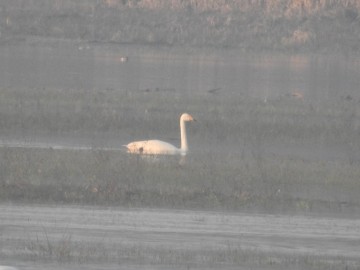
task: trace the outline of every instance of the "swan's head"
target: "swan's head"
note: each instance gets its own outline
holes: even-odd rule
[[[195,121],[195,120],[191,115],[187,113],[183,113],[181,116],[180,120],[183,121],[188,122]]]

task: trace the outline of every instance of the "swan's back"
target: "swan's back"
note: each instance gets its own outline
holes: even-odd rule
[[[176,147],[169,143],[162,141],[158,140],[154,140],[138,141],[132,142],[123,146],[127,147],[127,152],[137,154],[160,155],[176,155],[180,154],[185,156],[188,150],[186,131],[185,122],[194,121],[196,120],[190,115],[186,113],[183,113],[180,118],[180,125],[181,145],[180,149]]]
[[[166,142],[158,140],[147,140],[145,141],[138,141],[130,143],[126,145],[128,153],[156,155],[163,154],[168,155],[181,153],[181,150],[170,144]]]

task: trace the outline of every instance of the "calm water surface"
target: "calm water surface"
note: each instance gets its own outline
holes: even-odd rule
[[[63,44],[56,46],[30,46],[20,45],[0,47],[0,87],[62,88],[67,89],[113,89],[121,91],[172,91],[183,94],[202,93],[219,93],[229,95],[241,95],[269,100],[299,92],[305,100],[309,100],[314,104],[333,99],[344,98],[360,99],[359,89],[360,83],[360,58],[348,56],[321,56],[248,55],[234,51],[203,53],[181,53],[174,49],[118,47],[108,47],[93,45]],[[120,60],[123,55],[129,58],[125,63]]]
[[[360,101],[360,57],[320,56],[248,55],[232,51],[225,52],[181,53],[173,49],[137,48],[71,44],[66,43],[55,46],[16,45],[12,46],[0,46],[0,90],[6,88],[42,88],[77,89],[93,91],[100,89],[112,89],[118,91],[170,91],[183,95],[204,94],[239,95],[266,100],[275,99],[296,93],[302,94],[304,100],[317,104],[344,98]],[[0,240],[6,244],[9,256],[8,264],[18,266],[19,262],[14,259],[31,240],[27,231],[38,233],[45,240],[44,233],[52,237],[64,237],[64,232],[72,236],[72,240],[82,237],[95,246],[103,246],[106,251],[116,244],[123,248],[131,249],[140,239],[149,246],[162,245],[166,248],[176,243],[175,248],[183,248],[182,243],[188,241],[194,251],[198,252],[213,245],[220,250],[230,244],[252,252],[277,250],[280,255],[285,254],[297,255],[312,254],[331,260],[339,257],[355,261],[359,259],[359,220],[341,220],[314,218],[290,218],[286,216],[236,216],[186,212],[174,213],[150,212],[110,211],[63,208],[23,207],[9,205],[3,206],[0,212],[0,222],[7,231]],[[294,149],[306,158],[342,157],[338,150],[317,149]],[[50,144],[38,143],[30,146],[47,148]],[[56,269],[69,268],[73,265],[62,264]],[[120,61],[123,56],[129,57],[127,62]],[[26,261],[24,269],[32,269]],[[19,221],[17,226],[13,226],[15,221]],[[118,145],[117,137],[114,145]]]

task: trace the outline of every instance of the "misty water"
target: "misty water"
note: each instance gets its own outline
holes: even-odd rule
[[[115,262],[114,270],[118,268],[119,254],[110,253],[114,250],[135,256],[138,263],[156,264],[160,253],[171,264],[176,258],[178,267],[184,266],[189,256],[195,266],[199,257],[187,255],[194,252],[206,258],[227,250],[235,257],[241,256],[261,260],[275,249],[274,258],[280,258],[280,263],[287,263],[288,258],[299,258],[306,262],[312,256],[343,265],[358,266],[359,221],[352,215],[357,209],[358,195],[357,184],[350,181],[356,174],[348,176],[350,186],[338,188],[337,179],[334,186],[323,185],[304,187],[301,177],[312,176],[321,183],[327,180],[316,176],[318,163],[310,164],[314,160],[323,162],[324,170],[332,168],[332,164],[341,166],[350,160],[355,164],[359,159],[359,153],[345,148],[343,142],[331,147],[314,143],[302,138],[297,141],[290,138],[280,146],[273,141],[259,136],[264,142],[260,155],[264,153],[276,158],[291,153],[300,168],[309,168],[309,174],[287,174],[289,163],[280,164],[281,175],[289,181],[289,186],[277,187],[275,182],[255,187],[256,190],[270,186],[276,191],[273,199],[282,202],[289,198],[301,198],[295,207],[305,212],[320,199],[320,210],[327,207],[334,212],[341,212],[342,207],[347,209],[343,219],[322,218],[287,215],[239,214],[199,211],[178,212],[174,210],[129,210],[118,208],[95,208],[91,206],[18,205],[4,204],[1,209],[3,233],[0,240],[8,246],[2,252],[8,256],[3,264],[13,265],[19,268],[36,269],[43,264],[35,261],[47,261],[53,259],[52,250],[43,253],[43,248],[60,246],[65,242],[74,262],[77,256],[92,265],[91,257],[97,254],[105,261]],[[139,47],[59,42],[39,45],[35,42],[28,44],[0,45],[0,90],[24,89],[19,93],[47,93],[47,90],[72,91],[71,97],[82,98],[73,93],[128,93],[162,93],[168,97],[187,96],[189,101],[193,96],[223,100],[223,107],[234,97],[243,102],[248,100],[255,104],[276,106],[276,101],[286,100],[283,104],[303,104],[316,112],[315,108],[340,102],[360,103],[360,57],[321,55],[246,54],[236,51],[197,50],[168,48]],[[52,149],[41,153],[52,162],[53,152],[63,148],[86,150],[97,148],[105,150],[118,150],[131,139],[132,132],[124,128],[121,134],[99,134],[97,130],[87,138],[76,133],[48,133],[39,131],[15,130],[28,127],[25,123],[11,126],[14,130],[0,129],[0,145],[5,146]],[[243,172],[238,172],[246,159],[241,158],[243,148],[252,147],[245,144],[231,144],[232,140],[236,141],[237,134],[231,135],[225,143],[216,137],[201,137],[209,130],[217,130],[206,125],[199,119],[199,127],[193,125],[190,129],[193,160],[199,161],[196,151],[202,147],[214,152],[224,148],[219,159],[206,155],[199,156],[204,160],[197,168],[201,168],[205,183],[217,171],[206,164],[219,165],[220,174],[228,168],[220,162],[242,162],[234,165],[234,179]],[[118,153],[122,162],[128,159],[125,153],[115,152],[95,169],[103,172],[108,167],[116,175],[118,166],[106,167]],[[75,265],[55,264],[49,268],[64,269],[78,269],[76,261]],[[66,154],[59,152],[56,162],[68,166]],[[25,160],[31,169],[39,165],[30,158]],[[322,122],[326,118],[314,113],[314,121]],[[74,164],[84,170],[83,175],[87,177],[87,165]],[[67,172],[59,170],[59,179],[66,179]],[[254,151],[259,167],[264,159]],[[240,158],[233,161],[226,151],[230,151]],[[249,179],[255,181],[257,175],[248,170]],[[29,105],[31,112],[37,111],[36,102]],[[87,156],[75,160],[87,162],[92,159]],[[8,99],[20,108],[21,102],[14,102],[11,95]],[[13,109],[9,108],[4,112],[13,117]],[[152,132],[163,139],[162,130]],[[26,263],[32,253],[35,263]],[[45,114],[52,111],[41,103],[39,108],[46,108]],[[148,179],[144,178],[143,186],[146,193]],[[265,168],[263,172],[279,176],[274,172]],[[299,181],[292,186],[288,177]],[[205,112],[197,111],[194,116],[198,117],[210,110]],[[20,256],[25,262],[20,264],[16,258]],[[324,174],[335,178],[340,176],[330,173]],[[265,262],[265,269],[275,267]],[[12,155],[5,151],[4,160]],[[42,171],[37,170],[37,176],[42,177]],[[129,269],[129,265],[125,263],[122,269]],[[59,113],[67,113],[66,106]],[[259,141],[248,139],[254,145]],[[328,164],[328,160],[341,162]],[[137,129],[136,123],[130,128]],[[23,114],[18,114],[27,120]]]
[[[360,58],[351,56],[313,55],[249,54],[233,51],[190,52],[167,48],[141,48],[126,46],[121,47],[66,43],[55,46],[8,46],[0,48],[0,75],[1,87],[55,88],[70,89],[85,89],[90,91],[98,89],[113,89],[117,91],[172,91],[182,95],[190,95],[194,93],[203,93],[227,95],[241,95],[261,99],[265,101],[299,93],[303,99],[315,105],[325,101],[334,100],[344,98],[360,100],[359,88],[360,82]],[[124,56],[129,57],[127,62],[121,61]]]
[[[60,89],[65,92],[69,90],[92,94],[97,92],[140,93],[161,93],[176,96],[186,96],[190,101],[193,95],[223,99],[225,107],[227,101],[233,98],[251,99],[266,103],[281,100],[297,100],[315,110],[323,104],[334,104],[345,101],[360,102],[360,58],[346,55],[257,54],[253,53],[246,54],[238,51],[226,50],[196,50],[162,47],[121,46],[67,42],[53,42],[38,45],[38,43],[0,46],[0,88],[5,89],[38,89],[47,90]],[[0,133],[1,144],[21,145],[25,141],[31,143],[30,147],[34,146],[47,148],[50,144],[54,147],[62,148],[66,146],[86,149],[90,147],[111,148],[119,148],[133,138],[116,134],[93,134],[89,137],[83,135],[80,139],[75,136],[45,136],[38,134],[5,135]],[[316,143],[304,148],[292,145],[282,146],[272,144],[267,146],[269,152],[295,153],[303,158],[332,160],[347,158],[348,153],[340,146],[323,147]],[[228,145],[221,148],[231,152],[233,147]],[[197,142],[200,148],[205,146]],[[122,61],[125,56],[128,61]],[[9,137],[15,141],[10,142]]]

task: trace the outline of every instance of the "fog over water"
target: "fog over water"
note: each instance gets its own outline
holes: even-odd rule
[[[58,41],[38,44],[34,42],[0,46],[0,94],[1,102],[0,155],[1,187],[6,188],[0,208],[0,264],[11,265],[19,269],[139,269],[195,268],[250,269],[288,269],[289,265],[299,270],[310,266],[314,269],[359,269],[359,199],[358,180],[360,112],[357,106],[360,102],[360,58],[341,55],[321,55],[247,54],[232,50],[197,50]],[[165,157],[144,159],[128,155],[121,146],[132,140],[158,138],[179,145],[178,115],[190,108],[190,112],[198,121],[188,126],[190,151],[184,164]]]
[[[134,46],[120,46],[65,42],[59,42],[51,45],[39,46],[35,44],[27,45],[4,46],[0,48],[0,79],[2,88],[25,89],[52,91],[57,88],[63,91],[78,91],[80,97],[85,94],[90,96],[102,92],[125,93],[129,96],[142,93],[172,95],[174,102],[180,97],[190,100],[194,97],[212,97],[223,101],[225,108],[228,100],[239,99],[250,99],[265,103],[286,100],[296,100],[315,111],[324,104],[336,104],[343,101],[360,102],[360,58],[341,55],[316,55],[246,54],[233,50],[226,51],[214,50],[209,52],[189,51],[177,49]],[[3,144],[21,145],[27,142],[36,147],[80,148],[104,147],[118,150],[132,138],[118,134],[90,134],[79,137],[75,134],[57,136],[53,134],[49,136],[41,134],[17,136],[0,134]],[[295,153],[301,157],[313,159],[324,158],[330,160],[346,158],[347,153],[336,145],[324,147],[318,144],[308,144],[309,148],[297,147],[295,143],[286,148],[273,144],[266,147],[271,152]],[[152,119],[146,108],[142,110]],[[225,147],[226,151],[232,151],[233,145],[229,149]],[[360,123],[355,116],[356,126]],[[127,62],[123,61],[122,57],[127,57]],[[141,112],[141,107],[135,109]],[[21,94],[18,99],[22,99]]]
[[[209,53],[187,53],[169,49],[118,47],[113,46],[105,47],[94,45],[65,44],[45,47],[31,46],[11,46],[0,48],[0,78],[2,87],[15,87],[47,88],[62,87],[65,92],[67,88],[92,90],[97,89],[114,89],[118,91],[172,91],[180,95],[215,93],[223,95],[243,95],[266,100],[271,99],[277,99],[295,92],[302,93],[304,100],[316,105],[323,101],[334,100],[340,98],[352,98],[359,99],[360,71],[360,57],[305,55],[284,55],[252,54],[248,55],[234,51],[213,51]],[[122,56],[127,56],[129,61],[125,63],[120,60]]]
[[[0,0],[0,270],[77,269],[176,269],[339,270],[360,270],[360,0],[240,0],[236,1],[208,0]],[[186,156],[128,154],[123,146],[133,141],[156,139],[180,146],[179,116],[186,111],[197,120],[186,125],[189,150]]]

